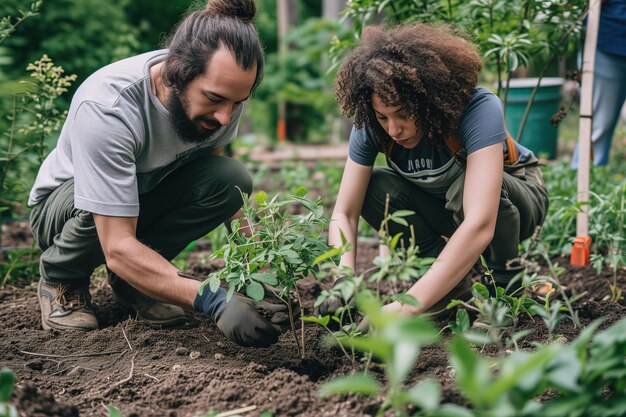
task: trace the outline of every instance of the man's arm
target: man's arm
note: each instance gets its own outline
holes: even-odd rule
[[[137,217],[116,217],[93,214],[99,238],[108,268],[141,292],[159,301],[177,305],[189,309],[193,307],[193,303],[200,285],[198,281],[183,278],[177,275],[178,270],[168,261],[159,254],[137,240],[136,235]]]

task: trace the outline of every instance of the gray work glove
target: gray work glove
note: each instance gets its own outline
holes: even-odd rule
[[[339,310],[344,307],[350,308],[354,308],[354,284],[345,278],[338,278],[335,282],[330,290],[322,292],[322,296],[327,296],[319,305],[316,305],[315,314],[322,317],[327,315],[336,316]]]
[[[214,320],[217,326],[226,337],[239,345],[249,347],[267,347],[277,342],[279,336],[290,327],[287,305],[281,304],[276,304],[265,301],[259,302],[235,293],[230,300],[226,301],[226,290],[219,288],[216,294],[207,289],[202,294],[197,294],[194,303],[194,309],[209,314]]]

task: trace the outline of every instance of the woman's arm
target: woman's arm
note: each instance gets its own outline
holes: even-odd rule
[[[337,247],[342,245],[341,232],[352,247],[352,251],[344,253],[340,261],[340,265],[351,267],[354,271],[356,264],[356,247],[358,226],[358,222],[373,167],[357,164],[348,157],[345,166],[337,198],[330,221],[329,230],[329,245]]]
[[[451,237],[435,262],[423,277],[408,290],[408,294],[414,296],[421,304],[421,308],[416,308],[406,305],[401,305],[396,302],[385,307],[389,310],[401,310],[408,313],[416,313],[427,310],[454,288],[469,271],[493,238],[499,205],[502,184],[503,170],[503,160],[502,143],[497,143],[476,151],[468,156],[467,161],[463,200],[464,220]]]

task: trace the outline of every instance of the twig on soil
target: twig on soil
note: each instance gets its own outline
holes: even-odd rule
[[[92,353],[78,354],[60,355],[40,353],[25,351],[20,351],[21,353],[29,355],[41,357],[56,358],[72,358],[85,357],[102,356],[114,354],[119,353],[124,353],[121,351],[114,351],[98,352]]]
[[[157,382],[160,382],[160,380],[156,377],[146,373],[144,373],[144,377],[145,376],[154,380]]]
[[[112,390],[121,385],[129,381],[133,378],[134,370],[134,360],[138,353],[139,352],[135,352],[131,359],[131,366],[130,371],[128,377],[125,378],[119,381],[108,388],[102,395],[104,397],[108,395]]]
[[[255,405],[251,405],[253,406],[249,406],[224,412],[219,413],[214,417],[227,417],[232,416],[250,411],[256,410],[257,406]]]
[[[125,339],[128,345],[130,350],[132,351],[133,349],[125,332],[125,325],[122,325],[122,332]]]
[[[91,368],[80,366],[76,366],[70,365],[72,366],[69,366],[60,370],[50,374],[52,376],[60,374],[69,369],[74,368],[84,369],[87,370],[97,372],[98,370]]]
[[[202,325],[200,332],[202,337],[203,337],[209,342],[211,342],[209,338],[208,337],[204,335],[203,331],[203,327]]]

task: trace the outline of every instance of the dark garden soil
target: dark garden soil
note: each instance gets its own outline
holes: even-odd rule
[[[254,410],[240,413],[245,416],[257,416],[265,410],[276,416],[370,416],[376,413],[381,400],[348,396],[323,399],[317,396],[318,386],[330,378],[352,372],[353,366],[338,350],[326,344],[323,329],[306,325],[306,359],[300,359],[292,333],[284,334],[276,345],[264,349],[242,348],[227,340],[210,321],[200,315],[189,313],[187,325],[176,329],[157,329],[136,320],[114,301],[110,288],[104,279],[95,278],[91,288],[100,330],[87,333],[42,331],[36,293],[36,276],[32,282],[11,282],[0,290],[0,368],[9,367],[16,374],[18,385],[12,400],[21,416],[107,416],[107,404],[117,405],[124,416],[199,416],[210,410],[227,411],[256,405]],[[574,304],[584,325],[600,317],[606,318],[604,327],[622,318],[626,312],[625,303],[615,304],[601,300],[609,291],[610,273],[597,276],[590,267],[574,268],[568,266],[562,280],[569,293],[588,293]],[[411,379],[430,377],[440,380],[444,387],[444,400],[464,404],[464,400],[454,386],[444,347],[428,347],[423,349]],[[189,259],[189,272],[205,274],[219,267],[219,262],[208,262],[207,246],[199,244]],[[547,333],[542,321],[523,318],[519,328],[535,329],[534,333],[522,342],[522,347],[529,347],[533,341],[547,342]],[[300,286],[308,312],[321,289],[329,284],[308,280]],[[378,251],[374,243],[360,246],[359,270],[367,270]],[[562,341],[571,341],[580,332],[565,320],[556,331]],[[626,270],[618,273],[618,285],[626,290]],[[496,349],[485,349],[485,354],[497,354]],[[560,260],[562,265],[568,265],[567,260]]]

